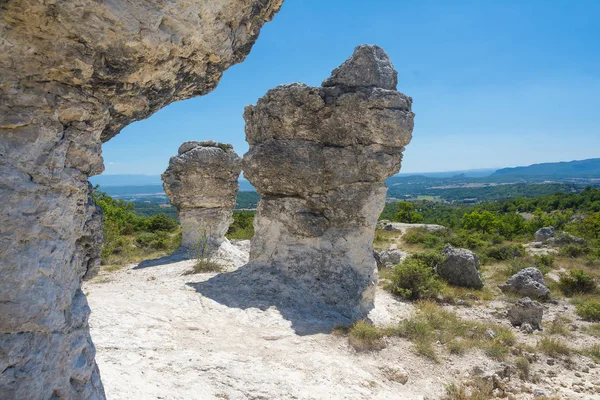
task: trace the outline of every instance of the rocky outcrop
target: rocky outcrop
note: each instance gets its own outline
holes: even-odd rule
[[[243,160],[244,174],[261,195],[254,224],[255,230],[250,257],[250,264],[268,266],[272,272],[291,282],[303,298],[296,301],[310,301],[336,310],[352,318],[362,316],[372,308],[376,278],[376,265],[373,255],[372,243],[377,219],[384,205],[386,192],[385,179],[399,171],[403,149],[410,142],[413,126],[412,99],[396,91],[397,75],[386,53],[380,47],[363,45],[356,48],[353,55],[325,80],[322,87],[312,87],[298,83],[280,86],[268,91],[254,106],[245,109],[246,135],[250,148]]]
[[[554,227],[544,227],[535,232],[535,238],[536,242],[543,242],[553,237],[555,232],[555,231]]]
[[[541,329],[543,313],[543,307],[539,302],[532,300],[528,297],[525,297],[521,299],[508,311],[507,316],[513,326],[521,326],[528,323],[533,329]]]
[[[177,209],[178,215],[182,228],[182,246],[189,249],[205,245],[216,248],[225,240],[224,236],[233,220],[232,213],[236,200],[236,194],[239,187],[238,180],[241,170],[241,159],[234,151],[230,144],[217,143],[213,141],[190,141],[182,144],[178,151],[178,155],[171,157],[168,168],[162,176],[164,189],[170,201]]]
[[[505,285],[498,285],[502,291],[508,291],[517,293],[524,296],[536,298],[549,298],[550,291],[546,285],[543,275],[537,268],[529,267],[520,271],[508,279]]]
[[[478,257],[471,251],[467,249],[454,248],[448,243],[442,252],[446,259],[442,263],[437,266],[437,273],[453,285],[478,289],[483,288],[483,283],[479,271],[480,263]]]
[[[392,268],[397,265],[403,262],[408,255],[408,253],[404,251],[396,249],[390,249],[388,250],[374,251],[374,255],[378,268]]]
[[[102,172],[101,143],[117,134],[128,123],[145,118],[163,106],[174,101],[208,93],[215,88],[224,70],[243,59],[250,50],[264,22],[270,20],[281,5],[281,0],[147,1],[109,1],[75,0],[64,2],[42,2],[34,0],[7,0],[0,7],[0,163],[2,209],[0,213],[0,389],[3,399],[99,399],[104,397],[87,324],[89,309],[80,288],[83,277],[91,277],[97,269],[101,218],[90,198],[87,177]]]

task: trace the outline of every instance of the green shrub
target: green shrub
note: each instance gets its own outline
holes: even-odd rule
[[[596,288],[596,284],[593,276],[582,270],[571,270],[566,273],[561,273],[558,285],[559,289],[567,296],[571,296],[576,293],[589,293],[594,292]]]
[[[573,258],[577,258],[587,254],[591,251],[590,250],[587,246],[578,244],[568,244],[560,249],[560,253],[563,255]]]
[[[499,261],[505,261],[524,256],[525,252],[522,246],[516,245],[499,245],[490,247],[485,250],[484,253],[485,256],[493,259]]]
[[[371,324],[364,320],[359,320],[350,328],[348,340],[350,345],[351,345],[357,350],[362,351],[377,350],[386,346],[382,340],[383,335],[381,331]]]
[[[158,231],[171,232],[177,229],[178,225],[177,221],[176,221],[169,217],[164,214],[156,214],[147,218],[147,224],[149,232],[156,232]]]
[[[587,321],[596,322],[600,321],[600,301],[588,301],[576,305],[576,311],[579,316],[583,319]]]
[[[167,233],[163,231],[158,231],[156,232],[142,232],[136,236],[136,243],[145,248],[159,250],[166,250],[169,246],[169,237]]]
[[[253,222],[255,215],[255,211],[234,211],[233,215],[234,221],[230,226],[225,236],[230,239],[244,240],[251,239],[254,234]]]
[[[536,265],[536,267],[540,268],[541,267],[552,268],[554,263],[554,256],[551,254],[546,254],[542,255],[538,255],[534,256],[534,260]]]
[[[432,268],[423,260],[412,258],[408,258],[402,264],[395,266],[390,278],[391,282],[386,288],[400,297],[412,300],[433,298],[441,294],[443,288],[443,284],[434,273]]]
[[[428,251],[426,252],[419,252],[411,254],[408,258],[409,259],[417,260],[423,263],[428,267],[433,270],[446,259],[442,254],[434,251]]]

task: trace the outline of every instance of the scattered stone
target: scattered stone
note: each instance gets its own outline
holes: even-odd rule
[[[533,390],[534,397],[546,397],[548,396],[546,392],[544,390],[537,388]]]
[[[229,144],[217,143],[213,141],[190,141],[182,144],[178,151],[178,155],[171,157],[167,170],[162,174],[163,186],[170,201],[177,209],[178,215],[182,228],[182,246],[189,249],[208,246],[216,248],[225,240],[225,234],[233,221],[232,212],[235,204],[238,187],[238,179],[241,172],[241,158],[233,151],[233,147]]]
[[[538,298],[548,298],[550,291],[546,285],[543,275],[537,268],[529,267],[520,271],[508,279],[505,285],[499,285],[499,288],[503,291],[512,291],[524,296]]]
[[[404,251],[396,249],[392,249],[390,250],[374,251],[374,256],[377,263],[377,266],[379,269],[384,268],[392,268],[396,265],[401,264],[408,255],[408,253]]]
[[[555,360],[552,358],[548,358],[547,360],[547,364],[551,366],[555,365]]]
[[[400,383],[404,385],[408,382],[409,376],[407,372],[402,367],[394,366],[385,366],[382,370],[386,378],[391,381]]]
[[[543,242],[553,237],[555,231],[554,227],[544,227],[535,232],[535,238],[536,242]]]
[[[2,244],[0,250],[0,397],[20,399],[105,399],[88,325],[89,308],[81,287],[83,277],[90,278],[97,272],[101,237],[101,218],[89,196],[88,178],[104,171],[101,146],[131,122],[144,119],[169,103],[209,93],[215,88],[226,69],[242,61],[251,49],[263,24],[271,19],[281,6],[282,0],[140,1],[111,1],[75,0],[57,2],[8,0],[0,3],[0,157],[2,210],[0,217]],[[131,158],[144,157],[132,146]]]
[[[576,236],[570,234],[566,232],[560,232],[559,234],[555,234],[554,237],[547,239],[546,243],[550,245],[561,245],[574,244],[581,245],[585,244],[585,240]]]
[[[447,258],[437,267],[437,273],[453,285],[478,289],[483,288],[483,283],[479,271],[480,263],[478,257],[471,251],[467,249],[455,248],[448,243],[443,251],[443,255]]]
[[[541,326],[543,313],[543,306],[538,302],[526,297],[521,299],[508,311],[507,316],[513,326],[521,326],[526,323],[530,325],[531,328],[541,330]]]
[[[491,329],[487,328],[485,334],[489,339],[495,339],[497,336],[496,332],[495,332]]]
[[[372,246],[377,219],[385,203],[385,179],[399,171],[404,148],[411,140],[414,115],[411,110],[412,99],[396,91],[396,74],[387,54],[377,46],[363,45],[357,47],[351,57],[333,72],[321,87],[311,87],[298,83],[283,85],[270,90],[256,104],[245,108],[246,137],[250,147],[243,160],[244,174],[261,196],[254,222],[255,231],[250,257],[250,264],[268,269],[271,283],[280,278],[293,283],[294,293],[284,291],[294,302],[304,302],[327,307],[351,318],[361,318],[373,307],[376,279],[376,266]],[[279,284],[273,291],[283,291]]]
[[[526,322],[522,324],[520,328],[522,332],[526,333],[527,334],[532,334],[534,331],[533,327],[528,323]]]

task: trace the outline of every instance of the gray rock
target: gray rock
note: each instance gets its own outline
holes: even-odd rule
[[[520,271],[508,279],[507,283],[499,286],[502,291],[510,291],[518,293],[524,296],[538,298],[548,298],[550,291],[546,285],[543,275],[537,268],[529,267]]]
[[[254,105],[245,108],[246,138],[251,147],[243,159],[243,173],[261,195],[254,224],[255,230],[250,257],[250,264],[269,266],[273,272],[294,283],[293,293],[286,288],[285,292],[295,304],[308,303],[327,307],[351,318],[361,318],[373,307],[376,278],[376,264],[373,254],[372,244],[377,219],[385,203],[385,179],[399,171],[404,148],[411,140],[414,115],[411,111],[412,99],[395,90],[395,73],[387,55],[377,46],[358,46],[351,57],[325,81],[324,87],[311,87],[298,83],[280,86],[270,90]]]
[[[543,307],[539,302],[532,300],[528,297],[525,297],[521,299],[508,311],[507,316],[513,326],[520,326],[527,323],[534,329],[541,329],[543,312]]]
[[[581,245],[585,244],[585,240],[576,236],[570,234],[566,232],[561,232],[556,234],[552,237],[546,240],[545,243],[549,245],[563,245],[574,244]]]
[[[182,228],[182,246],[191,249],[198,247],[203,241],[214,248],[218,247],[225,239],[224,235],[233,220],[232,213],[235,204],[237,191],[239,186],[238,181],[241,170],[241,159],[233,150],[232,145],[208,141],[200,142],[194,141],[181,144],[177,156],[171,157],[168,168],[162,176],[164,189],[170,201],[177,209]]]
[[[471,251],[466,249],[454,248],[448,243],[443,251],[443,255],[447,258],[437,267],[437,273],[453,285],[478,289],[483,288],[483,283],[479,271],[480,263],[478,257]]]
[[[390,250],[374,251],[374,256],[377,263],[377,268],[391,268],[396,265],[401,264],[404,259],[408,256],[408,253],[404,251],[396,249],[392,249]]]
[[[530,323],[526,322],[525,322],[523,323],[522,323],[520,328],[522,332],[526,333],[527,334],[531,334],[535,331],[534,330]]]
[[[147,117],[171,102],[209,93],[216,87],[224,70],[243,60],[250,50],[263,24],[278,11],[282,0],[224,0],[202,1],[109,1],[75,0],[56,2],[5,0],[0,7],[0,154],[1,197],[0,227],[0,399],[103,399],[104,395],[88,327],[89,307],[80,289],[82,279],[92,277],[98,268],[102,218],[99,210],[90,199],[87,177],[103,172],[101,145],[130,123]],[[143,157],[133,148],[131,157]]]
[[[543,242],[553,237],[555,231],[554,227],[546,227],[539,229],[535,234],[535,238],[536,242]]]

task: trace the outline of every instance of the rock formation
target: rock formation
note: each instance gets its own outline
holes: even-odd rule
[[[525,297],[521,299],[508,311],[507,316],[512,325],[516,326],[520,326],[524,324],[528,324],[535,329],[541,329],[543,313],[543,307],[539,302],[532,300],[528,297]]]
[[[116,135],[123,126],[146,117],[165,105],[174,101],[208,93],[215,88],[224,70],[243,59],[250,50],[263,24],[272,18],[281,5],[281,0],[109,1],[76,0],[61,2],[29,0],[5,0],[0,7],[0,155],[2,209],[0,213],[0,372],[0,391],[2,399],[100,399],[104,397],[87,324],[89,312],[86,299],[80,288],[82,277],[91,277],[97,268],[101,233],[101,216],[91,200],[87,177],[103,172],[101,143]]]
[[[224,236],[233,220],[232,213],[236,200],[236,194],[239,186],[238,181],[241,170],[241,159],[233,150],[232,145],[207,141],[199,142],[191,141],[182,144],[179,148],[177,156],[171,157],[168,168],[162,176],[163,186],[170,201],[177,209],[182,228],[182,245],[190,250],[202,243],[216,248],[225,240]]]
[[[536,242],[543,242],[553,237],[554,237],[555,230],[554,227],[544,227],[535,232],[535,238]]]
[[[374,255],[377,265],[378,269],[383,268],[392,268],[396,265],[401,264],[408,255],[408,253],[404,251],[397,249],[390,249],[388,250],[374,251]]]
[[[507,280],[506,284],[499,286],[502,291],[511,291],[528,297],[541,298],[548,298],[550,291],[546,284],[542,273],[536,268],[530,267],[522,270],[515,274]]]
[[[471,251],[467,249],[454,248],[448,243],[443,250],[443,254],[446,258],[436,269],[437,273],[453,285],[478,289],[482,288],[484,285],[479,272],[480,262],[477,256]]]
[[[269,91],[254,105],[245,109],[246,135],[250,148],[243,160],[244,174],[262,196],[258,206],[250,258],[250,264],[269,266],[272,273],[282,276],[304,295],[304,299],[335,310],[352,318],[362,316],[372,308],[376,278],[376,265],[373,255],[372,243],[377,219],[384,205],[386,192],[385,179],[399,171],[404,147],[410,142],[413,126],[412,99],[396,91],[397,75],[386,53],[380,47],[363,45],[356,48],[353,55],[332,73],[319,88],[298,83],[279,86]]]

